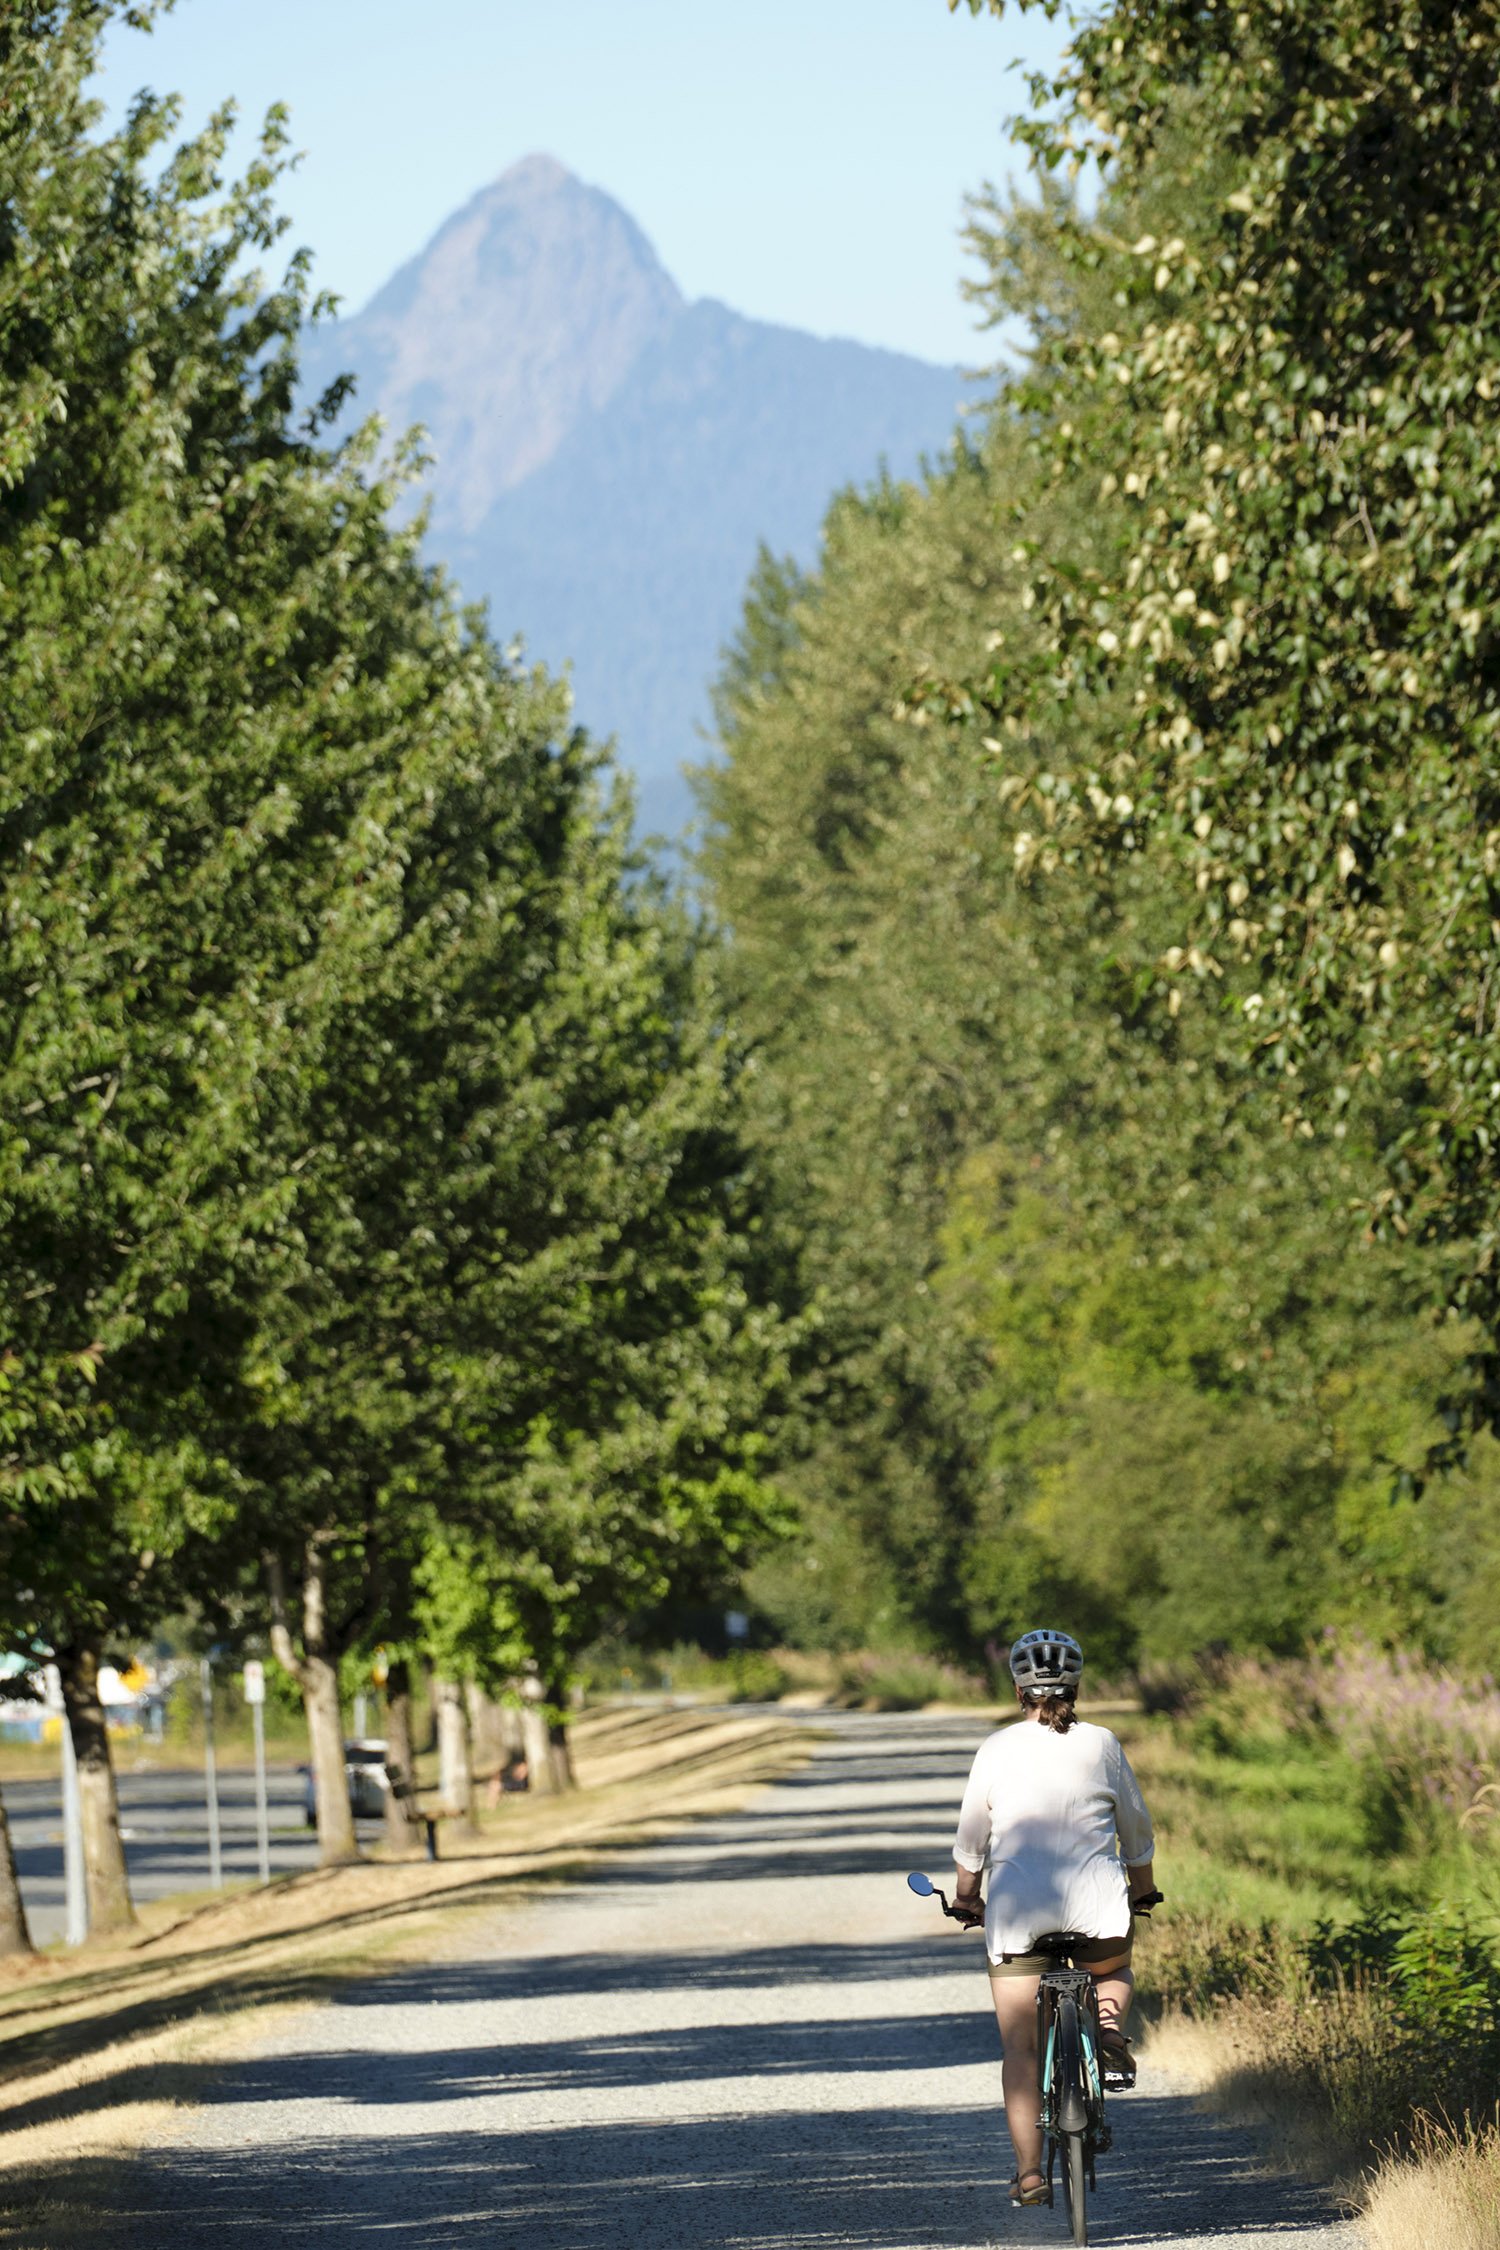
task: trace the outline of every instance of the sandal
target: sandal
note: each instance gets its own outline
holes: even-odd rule
[[[1039,2205],[1050,2201],[1050,2192],[1044,2173],[1039,2169],[1028,2169],[1024,2174],[1020,2173],[1012,2177],[1009,2185],[1010,2199],[1013,2206],[1024,2207]],[[1034,2187],[1024,2185],[1029,2179],[1036,2183]]]
[[[1124,2088],[1133,2087],[1136,2081],[1137,2066],[1129,2041],[1125,2034],[1113,2028],[1102,2028],[1099,2037],[1100,2055],[1106,2073]]]

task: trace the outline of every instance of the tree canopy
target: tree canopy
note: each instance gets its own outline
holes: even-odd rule
[[[956,455],[921,482],[837,501],[813,573],[763,565],[720,690],[721,767],[704,775],[704,877],[730,934],[735,996],[757,1050],[754,1120],[827,1323],[830,1352],[796,1483],[824,1552],[767,1565],[764,1595],[797,1630],[915,1632],[949,1652],[1003,1640],[1040,1605],[1086,1622],[1117,1664],[1206,1642],[1285,1648],[1340,1620],[1481,1654],[1489,1641],[1453,1544],[1458,1519],[1493,1550],[1493,1448],[1479,1443],[1460,1473],[1450,1432],[1490,1413],[1489,1091],[1488,640],[1476,581],[1489,534],[1494,47],[1467,18],[1346,5],[1181,12],[1125,2],[1086,20],[1020,133],[1037,162],[1033,192],[975,199],[981,308],[1027,319],[1032,345]]]

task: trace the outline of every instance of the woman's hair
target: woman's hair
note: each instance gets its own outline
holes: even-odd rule
[[[1020,1701],[1023,1708],[1037,1713],[1040,1724],[1060,1734],[1066,1733],[1076,1722],[1076,1688],[1069,1687],[1060,1691],[1054,1690],[1023,1689],[1018,1691]]]

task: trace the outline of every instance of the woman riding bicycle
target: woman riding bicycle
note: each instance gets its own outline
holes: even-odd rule
[[[1102,2046],[1112,2068],[1132,2078],[1134,2066],[1124,2028],[1131,1999],[1132,1904],[1153,1893],[1153,1827],[1123,1746],[1109,1729],[1077,1720],[1075,1705],[1084,1659],[1079,1643],[1063,1632],[1043,1628],[1023,1635],[1011,1648],[1010,1669],[1025,1722],[995,1731],[979,1748],[965,1792],[953,1854],[959,1873],[954,1910],[984,1924],[993,1997],[1003,2050],[1002,2085],[1017,2167],[1010,2199],[1028,2205],[1048,2200],[1042,2161],[1036,2006],[1039,1978],[1049,1962],[1033,1949],[1041,1935],[1066,1929],[1086,1936],[1073,1957],[1096,1981]],[[981,1878],[989,1870],[988,1908],[980,1902]]]

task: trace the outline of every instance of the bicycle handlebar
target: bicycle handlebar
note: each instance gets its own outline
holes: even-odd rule
[[[914,1873],[907,1877],[909,1887],[919,1896],[935,1896],[939,1899],[944,1916],[961,1922],[968,1927],[979,1927],[979,1922],[970,1918],[970,1911],[951,1904],[946,1894],[924,1874]],[[1157,1888],[1131,1900],[1131,1915],[1149,1919],[1153,1909],[1164,1902],[1164,1894]]]

